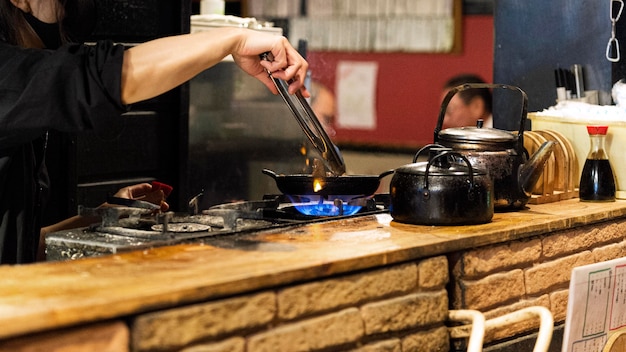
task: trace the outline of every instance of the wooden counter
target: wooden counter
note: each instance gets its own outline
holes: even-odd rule
[[[626,217],[626,200],[609,203],[583,203],[574,199],[551,204],[531,205],[524,211],[496,214],[491,224],[451,227],[414,226],[392,222],[388,213],[320,223],[247,235],[236,235],[213,239],[204,244],[174,246],[110,256],[84,259],[76,261],[0,267],[0,339],[67,326],[97,321],[235,294],[343,273],[443,254],[474,247],[528,237],[548,231],[554,231]]]

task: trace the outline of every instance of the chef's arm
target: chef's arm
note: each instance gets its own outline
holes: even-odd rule
[[[49,233],[75,228],[86,227],[97,222],[101,221],[101,218],[93,216],[87,216],[77,215],[70,218],[64,220],[60,222],[41,228],[37,256],[37,260],[41,261],[45,260],[45,236]]]
[[[293,79],[288,89],[292,94],[300,89],[307,98],[308,93],[303,86],[308,64],[290,44],[286,38],[258,31],[240,28],[220,28],[203,32],[161,38],[138,45],[126,50],[122,72],[122,103],[130,104],[157,96],[174,88],[220,62],[223,58],[231,54],[237,65],[244,71],[263,82],[274,94],[278,93],[266,71],[272,72],[274,77],[288,81]],[[260,60],[259,55],[265,52],[271,52],[274,58],[272,62]]]
[[[85,227],[98,222],[101,221],[101,218],[96,216],[89,216],[77,215],[72,217],[51,225],[41,228],[41,239],[43,240],[46,234],[63,230]]]

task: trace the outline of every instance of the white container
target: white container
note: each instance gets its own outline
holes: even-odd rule
[[[225,15],[225,0],[201,0],[200,5],[200,14]]]
[[[609,126],[607,134],[605,147],[606,147],[616,180],[616,198],[626,200],[626,122],[616,121],[602,121],[598,120],[582,121],[579,119],[556,116],[551,116],[539,115],[535,113],[529,113],[528,118],[531,122],[532,130],[552,130],[560,133],[569,140],[574,148],[579,168],[577,170],[581,173],[590,147],[588,132],[586,128],[587,125],[605,125]],[[575,177],[576,184],[579,184],[580,174]]]

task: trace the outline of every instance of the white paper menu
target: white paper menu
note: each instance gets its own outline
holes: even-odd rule
[[[376,129],[376,91],[377,83],[378,63],[374,62],[366,62],[340,61],[337,66],[337,84],[336,89],[338,117],[337,120],[337,125],[342,128],[372,130]]]
[[[573,268],[570,282],[568,302],[563,341],[562,352],[602,352],[605,346],[612,336],[623,333],[626,329],[626,258],[619,258],[614,260]]]

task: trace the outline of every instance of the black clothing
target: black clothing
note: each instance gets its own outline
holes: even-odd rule
[[[23,12],[23,16],[41,40],[44,45],[44,48],[51,49],[58,49],[62,44],[61,34],[60,29],[60,25],[57,23],[46,23],[40,20],[34,16],[30,13]]]
[[[47,130],[57,130],[63,132],[77,132],[83,130],[98,130],[108,134],[113,126],[121,126],[121,114],[127,110],[121,102],[121,70],[123,59],[123,46],[101,41],[94,46],[78,45],[66,45],[55,51],[26,49],[0,42],[0,263],[26,263],[35,261],[40,228],[38,206],[41,202],[47,186],[45,164],[45,139]]]
[[[69,36],[73,42],[83,42],[87,40],[95,28],[98,21],[96,1],[94,0],[64,0],[65,15],[62,21],[62,26],[65,30],[65,34]],[[107,6],[105,2],[100,2],[101,6]]]

